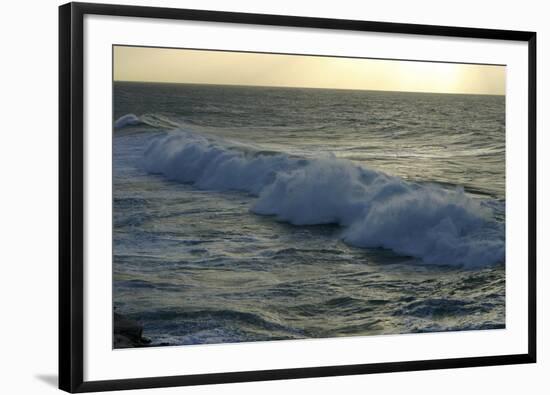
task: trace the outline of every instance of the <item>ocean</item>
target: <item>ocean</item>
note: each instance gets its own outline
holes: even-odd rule
[[[152,345],[178,345],[378,335],[446,331],[500,329],[505,327],[505,96],[499,96],[182,84],[114,82],[113,171],[113,302],[115,311],[139,322]]]

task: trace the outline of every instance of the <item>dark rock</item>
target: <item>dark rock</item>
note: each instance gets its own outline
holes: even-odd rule
[[[143,328],[138,322],[127,318],[115,312],[113,318],[114,325],[113,348],[122,348],[143,347],[148,346],[151,342],[150,340],[142,336]]]

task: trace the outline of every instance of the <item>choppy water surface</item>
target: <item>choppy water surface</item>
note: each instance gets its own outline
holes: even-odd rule
[[[140,321],[153,344],[187,344],[498,328],[504,328],[504,213],[505,209],[504,138],[504,96],[449,95],[355,91],[221,86],[118,83],[114,83],[115,125],[113,140],[114,303],[116,310]]]

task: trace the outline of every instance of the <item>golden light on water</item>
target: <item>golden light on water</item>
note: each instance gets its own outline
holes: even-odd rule
[[[428,62],[290,55],[175,49],[116,46],[114,50],[114,79],[118,81],[136,81],[270,86],[401,91],[451,93],[491,94],[500,95],[505,94],[505,66],[460,64]]]

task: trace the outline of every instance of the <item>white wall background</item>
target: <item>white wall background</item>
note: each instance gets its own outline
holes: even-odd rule
[[[0,392],[7,394],[30,394],[55,393],[57,384],[57,15],[58,0],[29,0],[4,4],[1,12],[0,80],[1,109],[0,170]],[[538,131],[539,269],[538,273],[539,327],[539,362],[535,365],[508,366],[284,381],[135,391],[125,393],[194,394],[278,394],[282,393],[357,394],[477,394],[546,394],[550,389],[550,348],[546,336],[550,327],[548,307],[550,293],[546,286],[550,279],[545,263],[550,260],[547,226],[550,214],[544,202],[549,200],[550,186],[544,172],[549,167],[550,157],[544,155],[550,148],[550,138],[544,133],[550,118],[547,111],[550,92],[548,72],[550,68],[550,26],[548,22],[549,11],[545,1],[528,0],[511,2],[468,0],[442,1],[434,0],[338,1],[276,0],[268,1],[246,0],[168,0],[160,1],[118,0],[118,3],[295,15],[522,30],[538,31]]]

